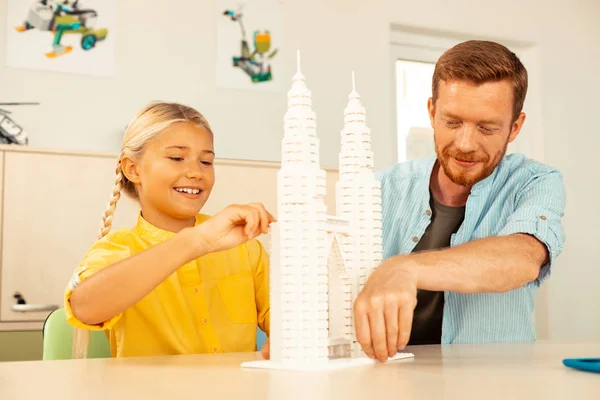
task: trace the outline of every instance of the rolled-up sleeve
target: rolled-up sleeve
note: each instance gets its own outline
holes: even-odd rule
[[[79,320],[74,314],[71,305],[71,297],[74,289],[83,281],[102,269],[108,266],[124,259],[131,255],[131,250],[128,246],[111,241],[107,236],[97,242],[85,255],[82,261],[75,270],[66,288],[64,295],[64,301],[65,313],[68,323],[75,327],[90,330],[103,330],[110,329],[120,319],[121,315],[115,316],[109,320],[97,325],[88,325]]]
[[[549,261],[541,268],[537,280],[538,285],[549,276],[557,258],[562,253],[566,238],[562,221],[564,213],[566,198],[566,193],[562,175],[559,171],[554,170],[532,177],[524,187],[517,195],[514,211],[497,236],[504,236],[521,233],[532,235],[545,245],[549,254]]]

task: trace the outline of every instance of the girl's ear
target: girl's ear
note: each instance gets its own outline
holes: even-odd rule
[[[135,184],[139,184],[140,182],[139,173],[138,168],[134,161],[128,158],[123,157],[121,161],[121,169],[124,176],[131,182]]]

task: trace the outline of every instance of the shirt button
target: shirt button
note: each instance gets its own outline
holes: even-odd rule
[[[215,346],[212,347],[212,352],[215,353],[217,353],[218,352],[218,348]]]
[[[542,215],[541,217],[540,215],[540,219],[545,220],[547,219],[547,217]]]
[[[427,216],[431,215],[431,212],[428,208],[428,210],[426,210],[426,215],[429,215]]]
[[[203,318],[202,320],[202,324],[204,324],[204,325],[208,324],[208,320],[207,318]]]
[[[193,289],[193,293],[195,294],[199,294],[200,290],[198,287],[194,287]]]
[[[416,236],[415,236],[412,238],[413,242],[416,242],[414,243],[418,242],[419,238]]]

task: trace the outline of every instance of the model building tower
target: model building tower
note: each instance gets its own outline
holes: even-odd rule
[[[380,263],[382,258],[381,193],[380,182],[376,179],[373,169],[373,153],[371,149],[371,134],[366,122],[366,112],[360,101],[360,97],[355,88],[354,72],[352,78],[352,91],[349,96],[349,101],[344,113],[344,127],[341,133],[341,151],[339,157],[339,180],[336,184],[336,206],[338,216],[350,221],[351,233],[341,237],[345,270],[351,282],[351,297],[354,301],[374,268]],[[360,354],[361,350],[355,336],[354,322],[350,327],[352,338],[352,356],[356,357]]]
[[[371,362],[364,354],[356,340],[353,313],[354,301],[374,268],[382,261],[381,190],[373,171],[373,155],[370,145],[370,131],[366,123],[365,111],[353,83],[348,104],[344,112],[344,126],[341,133],[341,151],[339,157],[339,179],[336,183],[336,199],[337,215],[327,215],[324,199],[326,192],[326,175],[319,163],[319,141],[316,134],[316,118],[312,109],[311,94],[306,85],[298,63],[298,69],[288,93],[288,110],[285,114],[281,169],[278,173],[278,222],[271,225],[270,312],[270,359],[246,363],[242,365],[259,368],[315,370],[358,365]],[[392,358],[405,358],[413,355],[406,353]]]
[[[302,75],[298,56],[298,68],[288,95],[288,109],[284,119],[284,137],[282,141],[282,162],[278,177],[278,222],[271,232],[274,243],[271,256],[273,260],[271,280],[271,333],[271,359],[276,362],[313,363],[328,360],[328,301],[327,239],[325,230],[326,212],[324,198],[326,191],[326,174],[319,164],[319,140],[316,134],[316,117],[312,107],[311,94]]]

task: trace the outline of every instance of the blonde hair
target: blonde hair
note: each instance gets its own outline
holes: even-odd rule
[[[111,231],[113,216],[116,209],[116,205],[123,191],[134,200],[139,199],[135,186],[123,173],[121,169],[121,162],[124,156],[135,161],[139,160],[143,154],[146,144],[174,123],[181,122],[194,123],[208,131],[212,137],[213,133],[209,124],[203,115],[193,108],[178,103],[160,102],[155,102],[146,106],[132,119],[125,132],[122,147],[116,167],[114,184],[108,205],[102,216],[101,225],[98,240],[103,238]],[[86,329],[73,328],[73,340],[72,357],[77,359],[82,358],[87,358],[87,353],[90,337],[90,331]]]

